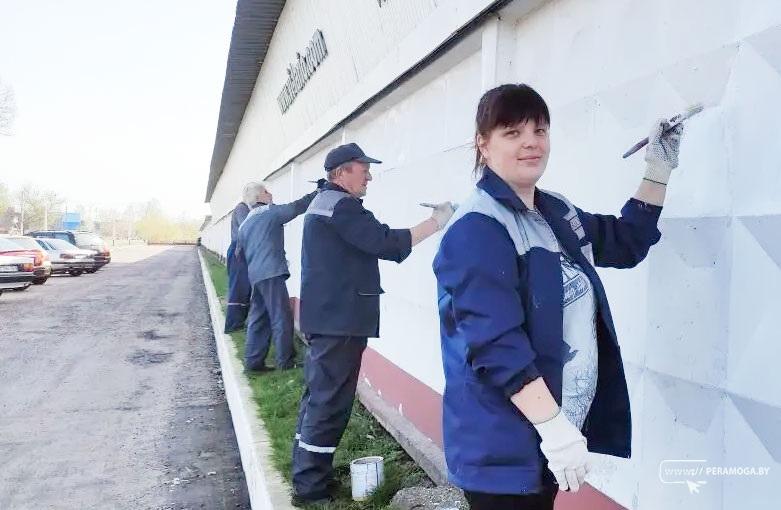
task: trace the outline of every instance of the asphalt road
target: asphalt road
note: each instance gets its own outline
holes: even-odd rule
[[[53,277],[44,285],[0,295],[0,509],[195,509],[250,508],[235,437],[222,387],[197,254],[194,247],[137,246],[114,250],[112,263],[93,275]]]

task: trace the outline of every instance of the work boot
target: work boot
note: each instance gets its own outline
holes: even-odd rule
[[[294,362],[288,364],[284,366],[277,367],[278,370],[289,370],[303,367],[303,364],[298,362]]]
[[[249,368],[245,367],[244,372],[247,375],[259,375],[271,372],[275,370],[273,366],[262,365],[256,368]]]
[[[333,502],[334,500],[333,496],[329,495],[323,497],[307,498],[294,494],[291,499],[291,504],[296,507],[308,507],[311,505],[324,505]]]

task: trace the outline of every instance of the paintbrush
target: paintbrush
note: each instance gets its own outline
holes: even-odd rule
[[[438,204],[428,203],[419,203],[419,205],[425,207],[435,209],[437,208]],[[455,203],[451,202],[451,206],[452,206],[454,210],[459,208],[457,203]]]
[[[704,106],[701,102],[691,106],[683,113],[675,116],[669,119],[669,127],[664,130],[663,134],[668,132],[679,124],[704,110]],[[648,144],[649,140],[647,137],[642,140],[633,146],[623,154],[622,158],[626,158],[637,152]]]

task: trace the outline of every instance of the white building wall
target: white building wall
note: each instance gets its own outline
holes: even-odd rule
[[[226,216],[212,220],[211,224],[201,232],[201,242],[203,246],[219,254],[224,257],[226,256],[228,247],[230,243],[230,214]]]
[[[775,508],[766,486],[780,482],[781,436],[768,428],[770,421],[781,419],[781,383],[770,375],[779,351],[773,316],[780,300],[771,289],[781,276],[778,229],[781,225],[781,192],[778,107],[781,102],[781,2],[655,2],[602,0],[589,2],[553,1],[516,25],[516,51],[512,61],[513,75],[539,89],[552,109],[552,154],[542,186],[561,191],[586,210],[614,212],[634,190],[643,165],[642,154],[625,161],[618,156],[636,140],[646,135],[649,124],[661,114],[670,115],[697,101],[705,102],[707,109],[687,125],[679,167],[674,174],[660,227],[664,237],[641,266],[631,271],[602,270],[624,354],[633,408],[633,457],[630,461],[595,455],[598,469],[588,480],[629,508]],[[660,463],[667,459],[706,460],[705,466],[771,466],[770,476],[698,477],[707,484],[691,495],[686,486],[660,482]]]
[[[769,492],[781,482],[781,383],[776,376],[781,347],[775,321],[781,302],[777,289],[781,283],[781,180],[779,172],[781,157],[781,1],[715,0],[710,2],[618,0],[551,1],[529,15],[492,20],[426,70],[270,179],[277,201],[294,199],[312,188],[306,180],[321,178],[324,153],[344,140],[355,141],[385,164],[375,166],[365,205],[393,227],[410,227],[428,214],[416,205],[419,201],[461,200],[471,189],[471,139],[475,107],[482,89],[506,81],[528,82],[545,97],[552,111],[552,155],[541,186],[563,193],[581,207],[594,212],[615,213],[634,192],[643,172],[642,153],[623,161],[619,155],[646,132],[654,118],[679,112],[693,102],[705,101],[707,109],[689,122],[660,225],[663,237],[644,263],[631,271],[600,270],[610,298],[627,371],[633,411],[633,457],[629,460],[593,455],[595,469],[588,481],[626,507],[636,509],[679,508],[708,509],[775,508]],[[430,267],[437,243],[436,238],[422,243],[403,264],[381,263],[383,287],[381,339],[372,341],[371,347],[434,390],[443,391],[434,283]],[[311,132],[319,118],[298,113],[296,128],[272,116],[279,79],[272,79],[273,99],[255,97],[213,201],[214,212],[232,207],[246,178],[260,176],[265,161],[278,161],[303,139],[284,133]],[[705,460],[708,466],[770,466],[768,476],[700,477],[708,483],[691,493],[687,485],[661,482],[660,463],[667,459]],[[298,295],[301,218],[286,228],[291,295]],[[322,94],[324,108],[347,108],[317,86],[317,72],[300,96]],[[293,47],[302,49],[312,30],[303,28]],[[276,32],[294,25],[287,8]],[[204,236],[204,243],[217,243],[225,229]],[[447,1],[420,13],[435,16]],[[329,45],[330,58],[342,50]],[[525,13],[527,4],[509,6]],[[408,24],[425,24],[420,16]]]
[[[234,145],[223,174],[215,189],[211,201],[212,215],[217,218],[228,212],[239,198],[238,192],[247,180],[265,176],[281,167],[339,124],[342,120],[386,85],[408,70],[490,4],[492,0],[394,0],[379,7],[375,0],[289,0],[283,10]],[[307,45],[317,29],[322,30],[329,54],[300,93],[288,111],[283,116],[276,101],[287,77],[286,68]],[[521,4],[531,6],[541,0],[519,0]]]
[[[353,137],[383,160],[383,164],[375,166],[371,190],[365,203],[383,221],[396,228],[412,226],[427,218],[431,211],[419,206],[419,202],[461,201],[471,188],[469,161],[474,157],[471,147],[475,99],[480,93],[480,53],[474,52],[421,86],[412,94],[390,107],[370,122],[351,124],[348,129]],[[381,339],[371,341],[371,347],[400,367],[440,393],[444,390],[444,378],[440,361],[439,330],[435,280],[431,265],[441,236],[437,235],[414,248],[409,258],[403,264],[381,263],[382,284],[386,294],[382,297]]]
[[[333,147],[340,144],[342,139],[335,136],[329,138],[331,144],[324,144],[322,148],[311,151],[311,155],[305,159],[292,165],[290,170],[277,174],[270,179],[274,186],[285,184],[288,188],[286,201],[294,200],[314,190],[316,185],[308,181],[316,181],[324,176],[323,163],[326,153]],[[288,263],[291,275],[287,283],[290,296],[300,296],[301,256],[301,243],[304,217],[303,215],[290,222],[285,228],[285,240]],[[281,198],[278,202],[284,201]]]
[[[293,199],[309,192],[313,185],[307,181],[324,177],[323,163],[327,151],[343,142],[342,137],[358,141],[367,153],[382,160],[384,164],[372,166],[373,178],[364,205],[393,228],[408,228],[427,218],[431,210],[418,206],[420,202],[442,201],[466,195],[472,183],[468,166],[473,156],[470,139],[473,122],[473,98],[480,93],[480,57],[471,40],[466,42],[455,53],[470,52],[442,74],[426,73],[432,80],[418,85],[408,96],[395,102],[393,97],[371,109],[364,118],[358,119],[305,159],[295,163]],[[430,265],[437,248],[437,236],[415,248],[411,256],[402,265],[381,261],[382,285],[386,292],[381,301],[381,340],[371,340],[370,346],[400,367],[440,393],[444,384],[439,352],[435,281]],[[286,228],[286,248],[291,269],[291,277],[288,284],[291,295],[300,295],[300,248],[303,217],[299,217]],[[274,176],[270,181],[274,187],[290,179],[289,171]]]

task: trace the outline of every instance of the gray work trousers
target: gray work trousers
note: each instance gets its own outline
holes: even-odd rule
[[[367,337],[310,335],[304,366],[305,388],[300,404],[295,438],[293,443],[292,476],[294,491],[299,497],[316,500],[328,496],[328,486],[333,478],[333,457],[351,416],[363,351],[367,344]]]
[[[253,283],[247,325],[247,330],[245,350],[245,366],[249,369],[257,369],[263,366],[269,351],[272,338],[274,342],[276,363],[277,368],[284,369],[292,367],[294,363],[293,330],[293,321],[288,292],[285,282],[287,276],[279,276],[258,281]]]

